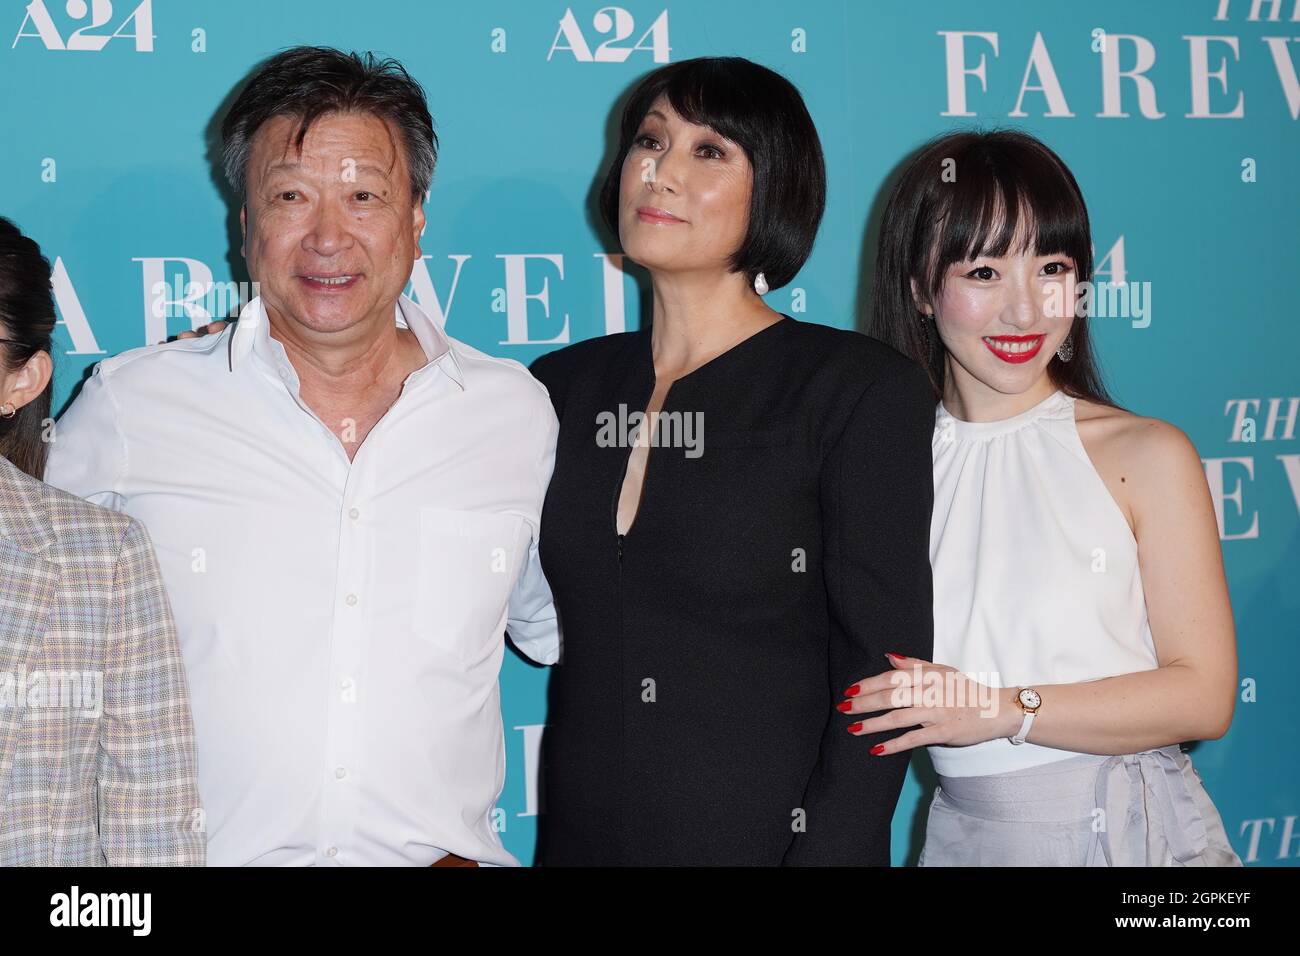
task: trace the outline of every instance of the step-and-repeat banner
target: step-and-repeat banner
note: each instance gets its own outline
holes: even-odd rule
[[[1300,0],[689,0],[501,0],[0,0],[0,211],[38,241],[52,261],[60,324],[56,332],[56,408],[62,408],[88,364],[205,322],[246,274],[239,252],[238,214],[216,164],[215,133],[233,90],[259,60],[288,45],[315,44],[394,55],[426,87],[441,144],[419,261],[407,291],[463,342],[525,363],[562,344],[637,327],[648,318],[647,286],[597,221],[593,194],[611,152],[618,106],[634,81],[660,64],[703,55],[743,55],[785,74],[800,88],[821,133],[829,171],[828,211],[812,257],[792,284],[769,295],[770,305],[804,320],[863,330],[872,251],[887,185],[909,151],[941,131],[967,126],[1023,128],[1044,139],[1075,171],[1091,210],[1098,276],[1128,292],[1128,307],[1093,320],[1104,371],[1122,405],[1178,424],[1198,447],[1216,506],[1237,626],[1242,690],[1229,735],[1194,747],[1193,757],[1239,854],[1246,863],[1294,865],[1300,858],[1300,692],[1300,368]],[[503,841],[522,861],[534,858],[538,745],[545,720],[546,672],[508,654],[502,678],[508,764]],[[915,862],[935,775],[923,753],[916,755],[894,821],[894,862]]]

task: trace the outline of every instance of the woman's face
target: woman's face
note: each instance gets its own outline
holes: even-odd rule
[[[728,271],[730,256],[738,249],[746,235],[753,175],[750,161],[740,146],[707,127],[685,122],[672,107],[666,96],[659,96],[643,119],[622,166],[619,201],[619,234],[624,251],[631,259],[652,271],[675,272],[698,271]]]
[[[954,264],[948,268],[938,300],[932,304],[917,302],[924,313],[934,315],[939,336],[947,351],[953,374],[971,378],[991,389],[1007,395],[1028,392],[1046,373],[1047,366],[1072,327],[1075,311],[1077,275],[1075,262],[1064,254],[1041,255],[1031,252],[1011,252],[1001,257],[983,256]],[[1019,235],[1009,248],[1019,249]]]

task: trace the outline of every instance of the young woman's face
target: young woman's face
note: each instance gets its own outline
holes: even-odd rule
[[[665,95],[658,97],[642,120],[621,169],[619,208],[619,232],[623,249],[630,258],[652,271],[688,271],[727,270],[730,256],[739,248],[747,231],[753,169],[742,148],[708,127],[685,122],[673,108]]]
[[[938,300],[931,305],[918,303],[924,312],[934,315],[939,337],[946,347],[954,375],[966,375],[1002,394],[1019,394],[1029,390],[1045,375],[1048,364],[1071,329],[1075,314],[1077,277],[1075,261],[1063,254],[1041,255],[1030,252],[1011,252],[1001,257],[983,256],[954,264],[948,268]],[[1019,248],[1019,235],[1010,248]]]

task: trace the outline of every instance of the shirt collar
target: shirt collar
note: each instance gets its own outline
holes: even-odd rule
[[[398,298],[395,316],[396,325],[404,326],[411,330],[421,345],[430,364],[438,363],[444,356],[448,359],[442,365],[443,370],[463,391],[465,387],[465,378],[454,341],[409,297],[403,295]]]
[[[454,343],[432,319],[409,297],[400,295],[395,306],[394,318],[396,326],[408,328],[415,336],[424,351],[429,365],[437,363],[445,357],[447,361],[441,363],[443,371],[464,391],[465,377]],[[241,310],[230,341],[229,350],[230,370],[234,371],[247,357],[249,353],[256,352],[275,364],[271,349],[268,320],[262,298],[258,296],[249,301]]]

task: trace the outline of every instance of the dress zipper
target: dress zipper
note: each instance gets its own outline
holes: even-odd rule
[[[620,572],[623,558],[624,542],[625,535],[617,532],[618,520],[618,506],[623,485],[630,462],[632,450],[630,449],[627,457],[624,461],[624,467],[614,488],[611,504],[611,520],[616,532],[617,555]],[[641,496],[644,497],[644,486],[648,479],[648,460],[642,478]],[[643,408],[648,405],[654,394],[654,383],[642,406]],[[638,518],[643,501],[638,504],[637,516]]]

